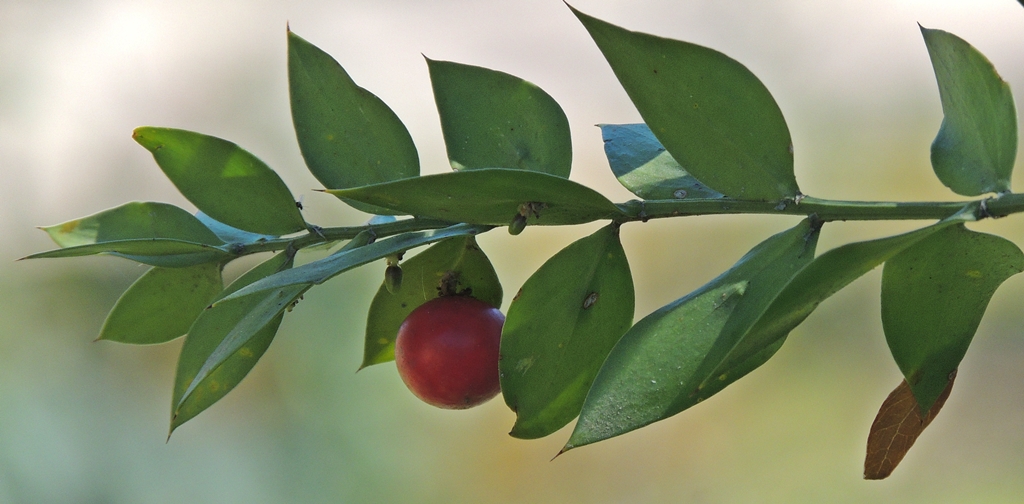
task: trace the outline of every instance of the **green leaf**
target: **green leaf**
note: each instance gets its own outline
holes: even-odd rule
[[[800,192],[794,176],[792,141],[783,115],[767,88],[742,64],[717,51],[685,42],[629,31],[573,10],[602,52],[646,123],[676,161],[688,172],[712,189],[732,198],[771,201],[797,196]]]
[[[288,70],[292,117],[301,153],[310,171],[327,189],[342,189],[419,176],[419,163],[417,151],[409,132],[391,109],[375,95],[356,85],[347,73],[330,55],[290,31],[288,35]],[[372,213],[383,213],[384,209],[377,209],[356,203],[354,207]]]
[[[643,318],[625,334],[611,352],[594,381],[565,450],[613,437],[676,414],[703,399],[701,388],[762,315],[796,272],[813,259],[820,223],[807,219],[794,228],[769,238],[751,250],[729,270],[697,290]]]
[[[551,96],[535,85],[509,74],[476,66],[427,59],[432,85],[451,166],[456,170],[478,168],[511,168],[538,171],[567,178],[570,172],[572,154],[569,124],[564,112]]]
[[[653,134],[645,123],[616,125],[612,124],[597,125],[601,128],[605,152],[612,170],[620,183],[634,194],[645,200],[674,199],[723,198],[722,194],[710,189],[684,170],[665,149]]]
[[[365,245],[351,248],[348,246],[323,259],[311,262],[296,268],[276,274],[254,283],[224,298],[226,300],[250,295],[259,292],[290,287],[298,285],[319,284],[345,271],[391,255],[398,254],[413,248],[453,237],[475,235],[488,230],[490,227],[459,224],[444,229],[405,233]]]
[[[163,203],[141,202],[132,202],[90,216],[42,228],[61,249],[34,254],[25,258],[44,258],[73,257],[98,254],[112,254],[154,266],[171,267],[183,267],[209,262],[221,261],[231,258],[230,254],[218,248],[225,244],[217,236],[193,216],[183,209]]]
[[[829,251],[814,260],[793,277],[764,314],[701,386],[698,399],[709,397],[763,364],[781,347],[790,331],[799,325],[823,301],[850,283],[917,242],[951,225],[973,219],[973,214],[965,211],[925,228],[896,236],[845,245]]]
[[[204,213],[221,222],[249,232],[272,235],[282,235],[307,229],[306,225],[288,188],[276,173],[258,158],[229,141],[189,131],[166,128],[141,127],[134,130],[133,139],[152,153],[158,165],[184,196]]]
[[[401,263],[403,274],[402,287],[393,294],[388,291],[383,283],[371,303],[368,314],[362,368],[372,365],[394,360],[394,344],[398,330],[404,320],[415,308],[438,296],[438,287],[443,277],[453,274],[457,280],[456,290],[460,292],[469,290],[474,297],[499,309],[502,299],[502,288],[492,265],[472,236],[461,236],[442,240],[424,251]]]
[[[1001,237],[969,231],[962,224],[947,227],[918,242],[887,261],[883,270],[881,298],[883,328],[892,354],[911,388],[923,416],[927,413],[945,388],[966,352],[992,296],[1001,283],[1024,270],[1024,255],[1016,245]]]
[[[144,274],[124,292],[108,315],[97,339],[136,344],[152,344],[166,342],[185,334],[196,319],[222,289],[221,265],[217,263],[207,263],[185,268],[166,268],[154,267]]]
[[[212,331],[218,334],[226,333],[194,374],[186,377],[190,382],[176,403],[176,408],[180,407],[190,399],[193,393],[205,386],[207,378],[212,376],[256,338],[261,337],[268,326],[275,328],[279,324],[285,310],[291,310],[313,283],[292,283],[275,288],[258,290],[258,294],[241,294],[255,285],[289,273],[292,262],[290,253],[286,265],[275,272],[268,271],[269,275],[253,275],[245,277],[246,283],[236,282],[237,288],[233,285],[205,313],[218,313],[210,324],[215,324]],[[362,231],[334,255],[339,255],[365,247],[372,237],[369,231]]]
[[[634,308],[634,291],[630,269],[619,239],[618,226],[610,225],[591,235],[573,243],[551,258],[528,279],[511,304],[502,333],[499,367],[502,392],[506,403],[516,414],[516,421],[509,435],[519,438],[538,438],[550,434],[564,426],[578,415],[595,376],[614,345],[632,324]]]
[[[514,169],[486,168],[432,175],[351,189],[327,191],[338,196],[388,208],[403,213],[458,222],[495,225],[508,225],[519,212],[523,203],[535,203],[536,214],[530,212],[527,223],[531,225],[555,225],[578,224],[623,215],[616,206],[599,193],[577,183],[550,174]]]
[[[200,211],[196,213],[195,217],[202,223],[212,231],[222,240],[226,243],[252,244],[261,241],[276,239],[278,236],[253,233],[229,226],[214,219]]]
[[[738,366],[764,349],[786,337],[790,331],[806,319],[820,303],[855,280],[919,241],[949,226],[974,219],[973,214],[966,210],[933,225],[903,234],[879,239],[848,244],[828,251],[817,258],[796,274],[749,333],[720,367],[723,372],[731,366]]]
[[[1010,180],[1016,154],[1018,138],[1015,107],[1009,85],[999,76],[991,63],[977,50],[959,37],[944,31],[921,28],[937,78],[944,117],[940,129],[931,147],[931,160],[935,173],[942,182],[957,194],[974,196],[990,192],[1010,192]]]
[[[207,361],[223,342],[264,299],[258,295],[220,304],[203,312],[191,327],[182,347],[175,378],[172,403],[171,431],[197,415],[226,395],[244,378],[267,349],[275,335],[284,314],[278,314],[251,335],[249,339],[226,358],[221,365],[201,378],[197,378]],[[261,278],[291,267],[293,256],[286,253],[279,253],[246,273],[233,282],[220,296],[226,295]]]

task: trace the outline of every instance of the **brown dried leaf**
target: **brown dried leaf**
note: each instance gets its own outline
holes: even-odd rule
[[[893,390],[883,403],[870,429],[867,445],[864,473],[865,479],[876,480],[888,477],[910,449],[920,434],[938,413],[949,396],[956,374],[955,370],[950,376],[948,384],[924,418],[920,416],[918,404],[908,383],[904,380]]]

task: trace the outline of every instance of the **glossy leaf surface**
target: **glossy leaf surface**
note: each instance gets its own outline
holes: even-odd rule
[[[535,85],[522,79],[505,73],[476,66],[427,59],[432,85],[450,162],[454,169],[491,168],[512,168],[544,172],[565,178],[569,176],[571,164],[571,140],[568,121],[561,108],[552,97]]]
[[[684,297],[658,310],[639,321],[625,334],[609,355],[594,381],[575,428],[564,450],[616,436],[673,415],[704,399],[702,387],[762,315],[796,272],[813,259],[819,226],[808,219],[798,226],[769,238],[755,247],[726,272]]]
[[[634,288],[628,263],[619,239],[617,226],[611,225],[569,245],[547,261],[526,281],[509,308],[502,334],[499,364],[501,387],[506,404],[516,413],[516,421],[510,433],[514,437],[531,439],[545,436],[563,427],[578,415],[595,376],[614,345],[631,326],[634,309]]]
[[[116,255],[154,266],[181,267],[228,259],[230,255],[217,247],[225,245],[217,236],[187,211],[169,204],[148,202],[132,202],[86,217],[42,228],[61,249],[33,254],[26,258],[51,258],[84,256],[104,253]]]
[[[206,263],[186,268],[165,268],[155,267],[146,272],[123,293],[105,320],[98,339],[136,344],[153,344],[166,342],[185,334],[196,319],[222,289],[221,265],[217,263]]]
[[[199,376],[207,361],[223,342],[252,312],[264,300],[257,296],[221,304],[204,311],[191,327],[183,345],[177,366],[172,399],[171,431],[197,415],[223,397],[244,378],[267,349],[274,337],[284,315],[278,314],[254,332],[243,345],[238,348],[215,369],[204,376]],[[226,295],[261,278],[291,267],[293,259],[288,254],[279,253],[236,279],[221,295]]]
[[[184,196],[200,210],[220,222],[253,233],[279,235],[305,230],[306,225],[287,186],[273,170],[255,156],[231,142],[218,138],[189,131],[167,128],[140,127],[134,131],[133,139],[152,153],[158,165]]]
[[[990,192],[1010,191],[1010,179],[1016,155],[1018,138],[1016,112],[1009,85],[999,76],[991,63],[978,51],[962,39],[948,32],[921,27],[937,79],[944,117],[938,133],[931,147],[931,160],[935,173],[942,182],[957,194],[974,196]]]
[[[523,203],[536,203],[537,214],[530,213],[527,220],[528,225],[554,225],[577,224],[621,215],[619,209],[601,194],[577,183],[549,174],[515,169],[487,168],[432,175],[346,190],[327,191],[332,194],[414,215],[475,224],[508,225],[519,212]]]
[[[864,478],[871,480],[883,479],[889,476],[901,461],[923,431],[931,422],[942,408],[951,391],[955,378],[955,374],[948,379],[942,392],[926,414],[922,415],[920,408],[909,385],[904,379],[884,401],[871,426],[868,438],[864,468]]]
[[[310,171],[327,189],[342,189],[419,176],[419,163],[417,151],[409,132],[394,112],[378,97],[357,85],[340,65],[330,55],[293,33],[288,31],[288,74],[292,117],[301,153]],[[358,209],[378,214],[384,211],[356,203]]]
[[[780,109],[766,87],[742,64],[715,50],[688,43],[626,30],[573,10],[599,47],[645,122],[677,162],[688,172],[712,189],[732,198],[773,201],[800,194],[793,172],[793,149],[789,131]]]
[[[882,323],[890,350],[911,388],[923,414],[927,412],[945,388],[950,376],[958,367],[980,323],[986,308],[995,291],[1006,279],[1024,270],[1024,255],[1015,244],[997,236],[969,231],[962,225],[950,226],[923,239],[886,262],[882,279]]]
[[[455,292],[469,292],[471,296],[499,309],[502,301],[502,290],[498,277],[489,260],[472,236],[460,236],[442,240],[424,251],[401,263],[403,281],[401,288],[392,295],[382,283],[371,303],[368,314],[362,367],[394,360],[394,345],[398,330],[404,320],[416,307],[439,296],[438,288],[443,277],[453,276]]]
[[[637,196],[646,200],[667,199],[722,198],[723,195],[707,187],[683,169],[659,142],[646,124],[600,124],[605,152],[612,170],[620,183]]]
[[[474,235],[486,231],[490,227],[461,224],[442,229],[405,233],[354,248],[345,248],[327,257],[269,277],[254,283],[224,298],[228,299],[250,295],[259,292],[307,284],[319,284],[345,271],[391,255],[401,253],[412,248],[436,242],[447,238]]]

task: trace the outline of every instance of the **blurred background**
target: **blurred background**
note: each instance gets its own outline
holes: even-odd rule
[[[1024,341],[1020,304],[1024,276],[1012,278],[996,293],[944,410],[888,481],[862,481],[863,448],[876,408],[901,379],[882,338],[878,296],[880,271],[874,271],[823,304],[767,365],[694,409],[644,429],[551,459],[569,436],[569,427],[542,440],[520,441],[506,435],[515,418],[499,398],[470,411],[442,411],[423,404],[406,391],[391,363],[358,372],[366,310],[385,269],[381,262],[353,271],[311,291],[288,318],[265,358],[233,393],[166,439],[172,379],[180,341],[145,348],[93,341],[109,308],[144,267],[111,257],[14,262],[18,258],[53,246],[37,226],[63,222],[136,199],[168,202],[192,209],[129,134],[141,124],[191,129],[236,141],[274,167],[305,204],[307,220],[324,226],[361,224],[367,217],[312,189],[320,186],[304,168],[291,127],[287,96],[285,26],[332,54],[360,85],[380,96],[404,120],[418,146],[424,174],[449,170],[422,55],[499,69],[535,82],[560,102],[571,123],[575,153],[573,178],[620,202],[632,198],[609,173],[596,123],[639,122],[639,116],[581,25],[558,0],[416,2],[411,0],[282,1],[0,0],[0,503],[329,502],[851,502],[1021,502],[1024,498]],[[717,1],[707,0],[575,0],[574,7],[622,26],[713,47],[746,64],[774,94],[786,116],[795,143],[797,177],[805,194],[836,199],[955,199],[932,175],[927,152],[942,116],[929,58],[916,23],[957,33],[988,56],[1019,97],[1024,94],[1024,9],[1014,0]],[[637,287],[637,318],[705,283],[768,235],[796,224],[790,217],[703,217],[628,225],[622,231]],[[510,295],[555,251],[598,228],[594,225],[549,229],[532,227],[515,239],[499,229],[480,238]],[[828,224],[818,250],[913,228],[922,223],[856,224]],[[1015,217],[971,227],[1001,233],[1024,246],[1024,225]]]

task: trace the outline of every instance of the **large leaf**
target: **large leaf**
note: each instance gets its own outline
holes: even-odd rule
[[[413,248],[453,237],[475,235],[490,229],[486,226],[478,226],[459,224],[444,229],[405,233],[359,247],[350,247],[351,243],[344,248],[326,258],[311,262],[294,269],[281,272],[256,282],[224,298],[226,300],[250,295],[259,292],[311,284],[319,284],[345,271],[391,255],[402,253]]]
[[[221,222],[237,228],[256,233],[272,235],[282,235],[306,229],[306,225],[287,186],[273,170],[253,155],[231,142],[218,138],[189,131],[166,128],[141,127],[134,130],[133,139],[152,153],[158,165],[184,196],[204,213]]]
[[[518,213],[523,204],[532,202],[536,213],[529,211],[527,223],[531,225],[555,225],[578,224],[622,215],[619,209],[602,195],[582,185],[550,174],[514,169],[486,168],[432,175],[351,189],[328,191],[332,194],[414,215],[475,224],[508,225]]]
[[[143,202],[132,202],[90,216],[42,228],[61,249],[34,254],[25,258],[45,258],[72,257],[99,254],[109,254],[124,257],[153,266],[180,267],[230,259],[231,255],[217,247],[225,244],[217,236],[193,216],[183,209],[163,203]]]
[[[221,265],[217,263],[206,263],[186,268],[166,268],[154,267],[144,274],[123,293],[107,317],[97,339],[137,344],[154,344],[169,341],[185,334],[196,319],[222,289]]]
[[[363,367],[394,360],[394,345],[398,330],[404,320],[416,308],[439,295],[438,289],[443,277],[455,278],[455,289],[459,292],[469,291],[473,297],[499,308],[502,300],[502,289],[497,276],[488,258],[471,235],[449,238],[441,241],[413,257],[401,263],[403,274],[402,287],[393,294],[382,284],[372,301],[368,313],[365,339]]]
[[[653,134],[645,123],[616,125],[612,124],[597,125],[601,128],[605,152],[612,170],[620,183],[640,198],[647,200],[697,198],[721,198],[723,195],[707,187],[683,169],[665,149]]]
[[[195,416],[223,397],[243,379],[263,354],[273,339],[283,316],[279,314],[258,330],[240,347],[233,352],[221,365],[195,383],[198,374],[210,357],[226,338],[262,301],[257,295],[228,303],[220,304],[203,312],[190,329],[181,350],[174,384],[172,404],[171,431]],[[221,295],[226,295],[259,279],[291,267],[293,256],[286,253],[279,253],[235,280]]]
[[[777,104],[765,86],[742,64],[717,51],[685,42],[629,31],[573,10],[607,59],[615,74],[651,130],[684,169],[712,189],[732,198],[754,200],[776,200],[797,196],[800,192],[793,173],[793,148],[787,125]]]
[[[619,240],[618,226],[610,225],[589,236],[572,243],[550,259],[528,279],[511,304],[502,333],[499,367],[502,392],[506,403],[517,415],[510,435],[520,438],[538,438],[552,433],[565,425],[578,415],[595,376],[614,345],[631,325],[634,311],[634,288],[628,262]]]
[[[417,176],[419,172],[418,154],[410,134],[395,113],[375,95],[356,85],[347,73],[330,55],[289,31],[288,36],[288,72],[292,117],[301,153],[310,171],[327,189],[343,189]],[[356,208],[373,213],[381,213],[385,211],[356,203]]]
[[[929,410],[947,385],[950,374],[957,369],[979,325],[990,299],[1001,283],[1024,269],[1024,253],[1010,241],[996,236],[969,231],[962,225],[950,226],[923,239],[886,262],[882,279],[882,321],[887,341],[893,356],[911,388],[923,415]]]
[[[794,228],[769,238],[751,250],[729,270],[697,290],[643,318],[625,334],[611,352],[595,379],[581,411],[579,420],[564,450],[613,437],[676,414],[701,400],[702,386],[743,338],[797,271],[812,260],[820,226],[808,218]]]
[[[962,39],[948,32],[921,27],[937,79],[944,116],[940,129],[931,147],[931,159],[934,170],[939,179],[957,194],[974,196],[989,192],[1005,192],[1010,190],[1010,180],[1016,154],[1018,138],[1015,107],[1009,85],[999,76],[991,63],[978,51]]]
[[[427,59],[432,85],[450,162],[454,169],[491,168],[513,168],[543,172],[567,178],[571,167],[571,140],[568,121],[561,108],[552,97],[535,85],[512,75],[484,68],[451,62]]]

